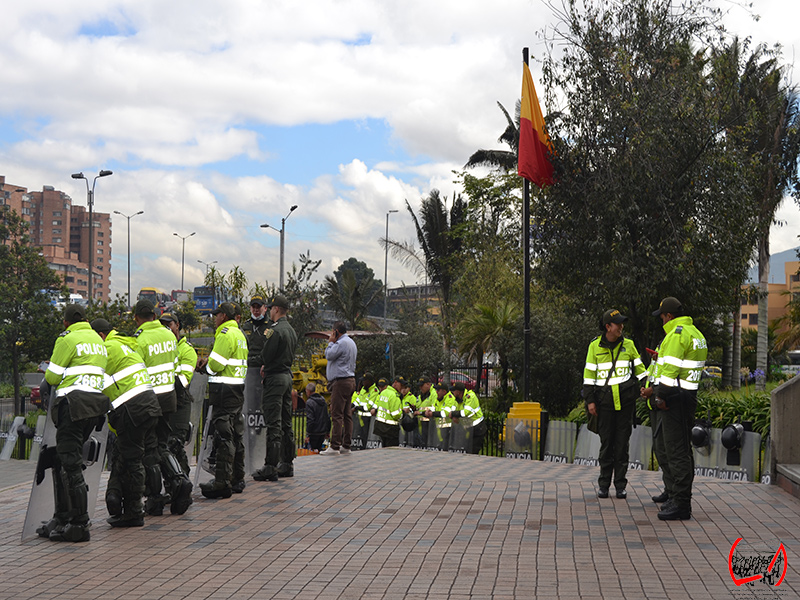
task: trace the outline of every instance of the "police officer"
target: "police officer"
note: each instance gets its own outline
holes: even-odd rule
[[[455,398],[449,388],[446,384],[441,383],[434,386],[437,396],[432,406],[427,406],[424,413],[427,418],[431,419],[429,427],[429,446],[438,450],[445,451],[449,451],[449,442],[451,426],[451,422],[449,416],[452,411],[456,410],[456,403]]]
[[[426,447],[429,434],[429,427],[430,419],[424,416],[425,408],[434,407],[438,396],[429,377],[424,376],[419,378],[418,383],[419,392],[418,397],[419,402],[417,411],[420,416],[420,426],[419,431],[415,437],[415,447]]]
[[[653,395],[655,382],[658,378],[658,360],[659,345],[655,351],[647,349],[651,356],[651,362],[647,370],[647,377],[646,384],[640,389],[640,395],[645,401],[649,410],[653,444],[653,452],[660,468],[665,488],[663,492],[651,498],[654,503],[665,503],[670,499],[667,489],[672,487],[672,477],[667,458],[664,440],[662,418],[663,412],[657,409],[655,403],[656,399]]]
[[[90,540],[87,486],[83,476],[83,445],[97,425],[105,420],[105,415],[111,407],[109,399],[103,393],[107,351],[103,342],[87,321],[83,307],[77,304],[70,304],[65,307],[63,321],[66,330],[57,337],[45,378],[51,386],[57,387],[55,401],[50,411],[56,428],[56,450],[60,468],[54,475],[56,505],[53,520],[37,529],[37,533],[54,541],[82,542]]]
[[[261,356],[262,360],[261,374],[263,378],[263,410],[267,431],[267,447],[265,465],[253,474],[253,478],[258,481],[277,481],[278,476],[287,477],[293,476],[293,462],[295,455],[294,437],[292,426],[292,374],[291,369],[297,343],[297,334],[287,320],[287,315],[289,308],[288,300],[282,295],[275,295],[268,304],[269,314],[271,324],[264,334],[265,341]]]
[[[399,446],[400,419],[402,414],[402,402],[400,396],[400,390],[408,385],[402,377],[395,377],[391,386],[387,386],[382,390],[376,403],[376,407],[371,410],[375,420],[374,433],[380,437],[383,447]]]
[[[158,420],[155,430],[158,441],[157,450],[146,451],[144,459],[147,498],[145,510],[151,516],[160,516],[167,500],[171,502],[171,513],[176,514],[184,514],[192,502],[191,495],[192,485],[177,460],[170,452],[168,448],[171,415],[177,411],[177,395],[175,391],[175,368],[177,357],[177,340],[156,318],[154,305],[148,300],[142,299],[137,302],[134,308],[134,322],[138,328],[133,337],[136,339],[136,350],[142,357],[150,378],[150,382],[158,398],[162,413]],[[161,495],[161,481],[162,473],[167,483],[165,488],[171,491],[169,498]]]
[[[140,355],[135,350],[136,340],[119,334],[105,319],[99,318],[92,321],[91,326],[104,341],[108,357],[105,373],[105,385],[104,392],[111,402],[112,409],[108,417],[110,426],[114,428],[117,436],[111,454],[111,469],[106,492],[106,505],[110,516],[107,521],[113,527],[140,527],[144,525],[144,508],[142,500],[145,490],[145,470],[143,464],[146,446],[157,448],[155,427],[161,412],[160,405],[151,385],[148,373]]]
[[[178,461],[184,473],[188,476],[190,472],[189,462],[185,450],[185,444],[190,441],[192,430],[190,421],[192,404],[194,400],[189,391],[189,387],[194,374],[197,361],[197,353],[192,345],[185,337],[180,335],[181,326],[179,317],[176,313],[164,312],[158,320],[178,339],[177,351],[178,355],[175,373],[175,388],[177,400],[176,404],[177,408],[175,412],[170,415],[169,422],[171,431],[168,442],[168,448],[170,452]]]
[[[691,518],[691,496],[694,473],[694,464],[691,446],[691,433],[697,401],[697,391],[707,355],[707,345],[703,334],[694,326],[692,318],[684,315],[683,306],[677,298],[667,297],[662,300],[659,307],[652,315],[660,317],[666,334],[659,348],[657,382],[654,394],[656,407],[660,412],[667,464],[673,481],[670,486],[665,478],[669,500],[662,507],[657,517],[661,520],[685,520]]]
[[[456,410],[450,412],[451,419],[459,419],[462,417],[470,419],[472,431],[468,432],[472,438],[472,444],[470,449],[470,453],[475,454],[479,454],[483,444],[483,440],[487,430],[481,406],[478,398],[474,391],[467,389],[463,382],[456,382],[453,386],[452,393],[457,401]]]
[[[379,395],[378,387],[374,382],[374,377],[371,372],[367,372],[362,375],[360,388],[355,391],[352,398],[353,419],[354,423],[358,422],[359,426],[358,435],[354,436],[352,449],[366,449],[366,445],[371,419],[371,404]]]
[[[598,497],[607,499],[612,479],[616,490],[616,498],[623,499],[627,497],[627,472],[629,460],[629,445],[636,399],[639,395],[638,380],[643,380],[646,376],[645,368],[633,342],[623,336],[624,323],[629,319],[614,308],[604,313],[601,320],[601,329],[604,333],[593,340],[589,345],[584,371],[584,385],[582,394],[585,400],[588,414],[597,416],[601,446],[598,460],[600,464],[600,474],[598,478]]]
[[[214,436],[216,452],[215,479],[200,485],[202,495],[209,499],[230,498],[234,487],[244,490],[244,463],[243,426],[241,415],[244,398],[244,384],[247,368],[247,342],[236,321],[236,310],[232,303],[224,302],[212,312],[216,328],[214,346],[207,360],[201,361],[209,375],[209,403],[213,407],[210,426]]]

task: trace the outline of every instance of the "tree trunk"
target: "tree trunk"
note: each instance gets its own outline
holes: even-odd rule
[[[759,255],[758,259],[759,283],[757,341],[756,370],[760,370],[764,376],[756,377],[755,385],[756,391],[764,391],[767,371],[768,333],[768,305],[769,297],[768,282],[770,270],[770,258],[768,230],[759,242]]]
[[[741,303],[735,314],[733,332],[733,339],[731,375],[731,387],[735,390],[739,390],[741,386],[740,376],[741,362]]]
[[[732,321],[728,327],[728,331],[730,336],[730,342],[723,348],[722,365],[723,375],[722,373],[721,387],[724,389],[732,386],[733,374],[732,366],[733,364],[733,355],[734,333],[737,317],[739,318],[739,311],[733,313],[732,317]]]

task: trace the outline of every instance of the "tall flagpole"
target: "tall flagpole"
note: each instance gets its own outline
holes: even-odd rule
[[[531,338],[530,313],[530,281],[531,277],[530,264],[530,183],[527,178],[523,177],[523,200],[522,221],[523,250],[524,308],[524,348],[523,371],[523,401],[528,402],[530,398],[530,342]],[[528,48],[524,47],[523,52],[523,63],[528,66],[529,58]]]

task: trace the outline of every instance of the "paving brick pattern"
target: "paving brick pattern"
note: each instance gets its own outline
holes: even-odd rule
[[[661,522],[649,497],[661,491],[658,473],[631,471],[628,500],[596,499],[596,468],[580,466],[429,452],[401,448],[364,451],[338,457],[300,456],[295,463],[295,477],[274,483],[249,481],[246,491],[227,500],[210,501],[198,495],[185,516],[148,517],[142,529],[113,530],[105,522],[105,507],[98,508],[89,544],[60,544],[42,540],[19,542],[31,484],[6,485],[8,466],[0,465],[0,598],[49,600],[126,599],[411,599],[571,599],[800,598],[800,501],[775,486],[697,478],[695,482],[694,517],[691,521]],[[788,551],[788,576],[778,589],[762,584],[737,589],[728,573],[727,560],[731,545],[740,536],[750,543],[782,541]]]

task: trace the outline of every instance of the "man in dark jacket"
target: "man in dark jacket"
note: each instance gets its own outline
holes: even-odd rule
[[[305,410],[307,421],[307,433],[311,449],[321,451],[324,439],[329,435],[331,423],[327,405],[325,399],[320,394],[316,393],[316,384],[310,382],[305,388],[307,399]]]

